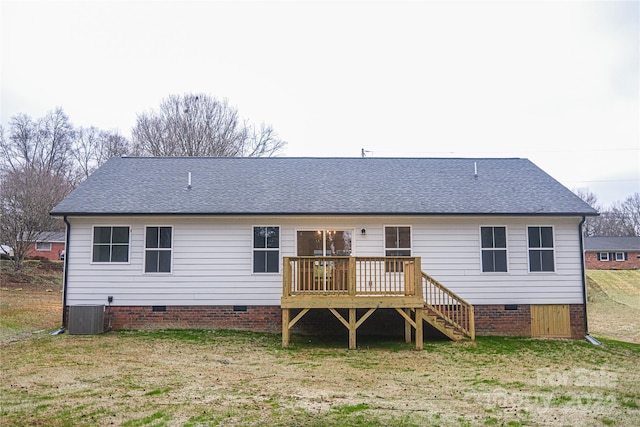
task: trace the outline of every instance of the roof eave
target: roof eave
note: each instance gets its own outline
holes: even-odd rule
[[[286,212],[281,212],[51,212],[50,215],[56,217],[82,216],[87,217],[110,216],[218,216],[514,216],[571,217],[597,216],[597,213],[574,212]]]

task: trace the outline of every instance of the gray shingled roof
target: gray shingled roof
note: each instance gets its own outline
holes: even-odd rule
[[[527,159],[383,158],[175,158],[112,158],[51,211],[53,215],[148,214],[328,214],[370,215],[375,214],[478,214],[595,215],[596,211]],[[192,178],[192,188],[187,188],[189,171]]]
[[[585,237],[585,250],[593,252],[608,251],[640,251],[640,237],[626,237],[605,236],[601,237]]]

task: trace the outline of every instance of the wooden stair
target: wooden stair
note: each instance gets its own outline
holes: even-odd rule
[[[446,336],[453,341],[458,341],[464,339],[466,336],[464,332],[458,327],[444,318],[440,316],[435,312],[427,307],[425,307],[425,311],[423,313],[423,320],[431,326]]]
[[[474,307],[466,301],[444,286],[424,272],[422,272],[422,283],[424,291],[425,306],[423,313],[423,320],[449,338],[454,341],[458,341],[467,337],[475,341]]]

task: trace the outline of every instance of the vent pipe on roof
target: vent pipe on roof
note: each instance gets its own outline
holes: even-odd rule
[[[478,178],[478,173],[477,162],[474,161],[474,178]]]
[[[191,189],[192,187],[192,179],[191,172],[188,172],[188,182],[187,189]]]

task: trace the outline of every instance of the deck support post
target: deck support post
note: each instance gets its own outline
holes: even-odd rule
[[[349,349],[354,350],[356,349],[356,332],[357,328],[356,323],[356,308],[349,308]]]
[[[423,350],[423,308],[415,308],[415,321],[416,325],[415,330],[416,350]]]
[[[289,326],[290,314],[290,310],[287,308],[282,308],[282,348],[289,348],[290,332]]]
[[[405,318],[405,342],[410,344],[412,339],[411,334],[412,326]],[[410,317],[411,310],[407,308],[407,309],[404,310],[408,317],[409,315]]]

